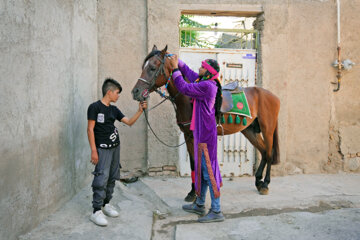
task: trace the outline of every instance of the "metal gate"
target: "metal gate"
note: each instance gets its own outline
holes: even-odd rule
[[[235,81],[237,81],[244,87],[255,85],[256,49],[186,49],[184,48],[180,50],[180,58],[192,69],[197,72],[200,66],[202,60],[209,58],[216,59],[220,65],[220,79],[223,85],[224,84]],[[230,176],[253,175],[253,171],[255,162],[255,153],[254,148],[248,140],[239,132],[234,134],[225,136],[218,136],[218,159],[222,176]],[[191,173],[188,153],[185,144],[179,148],[179,160],[180,176],[187,176]],[[180,142],[184,142],[184,137],[182,133],[180,136]]]

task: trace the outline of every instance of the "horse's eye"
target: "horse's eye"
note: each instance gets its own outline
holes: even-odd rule
[[[150,69],[151,71],[155,71],[157,69],[155,67],[151,66]]]

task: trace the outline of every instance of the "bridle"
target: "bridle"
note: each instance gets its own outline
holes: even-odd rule
[[[156,79],[158,78],[159,74],[162,75],[164,75],[166,77],[164,68],[166,57],[168,57],[172,55],[170,54],[165,54],[163,59],[161,59],[158,55],[154,55],[160,62],[160,66],[157,70],[154,76],[151,81],[145,79],[140,77],[138,80],[142,81],[149,85],[148,89],[147,90],[149,91],[153,89],[156,83]]]
[[[149,91],[153,89],[156,83],[156,79],[158,78],[159,74],[162,75],[166,76],[164,68],[166,57],[169,57],[173,55],[171,54],[165,54],[163,59],[162,59],[157,55],[155,55],[160,62],[160,66],[157,70],[154,76],[151,81],[147,80],[143,78],[138,78],[138,80],[142,81],[149,85],[148,89],[147,90]],[[159,103],[150,109],[147,111],[149,111],[155,108],[167,100],[170,100],[173,106],[175,111],[176,111],[175,99],[180,93],[179,91],[174,97],[168,96],[167,96],[159,90],[153,90],[156,92],[164,99]],[[164,142],[156,135],[151,126],[148,120],[148,119],[147,115],[145,110],[144,114],[147,124],[154,135],[161,143],[168,147],[174,148],[179,147],[186,143],[187,140],[193,136],[186,136],[186,138],[184,142],[180,144],[173,146],[174,145],[169,145]],[[170,73],[165,87],[166,89],[172,77],[172,73]]]
[[[159,55],[153,55],[160,61],[160,65],[151,81],[148,80],[141,77],[137,79],[145,83],[150,86],[146,89],[149,93],[153,89],[156,83],[156,79],[157,79],[159,75],[164,75],[166,79],[165,68],[165,66],[164,68],[166,58],[171,56],[174,54],[165,54],[163,59],[160,58]],[[159,94],[162,98],[164,98],[161,102],[155,105],[155,106],[147,110],[149,111],[157,107],[167,100],[171,100],[170,101],[174,107],[175,111],[176,111],[175,99],[180,93],[179,91],[174,97],[168,96],[165,95],[165,92],[162,92],[158,89],[154,89],[155,92]],[[172,74],[172,72],[171,72],[165,85],[166,90],[171,80]]]

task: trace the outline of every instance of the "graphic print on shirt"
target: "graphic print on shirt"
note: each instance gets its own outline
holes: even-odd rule
[[[110,136],[110,138],[112,141],[113,143],[115,141],[118,135],[118,132],[116,127],[114,130],[114,134],[113,132]]]
[[[97,122],[102,123],[106,122],[105,121],[105,118],[103,113],[98,113],[97,118]]]

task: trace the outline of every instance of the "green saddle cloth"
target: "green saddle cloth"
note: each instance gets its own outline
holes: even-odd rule
[[[246,93],[242,91],[242,92],[230,94],[232,95],[233,105],[233,107],[228,113],[240,115],[245,116],[251,118],[251,114],[247,99],[245,94]]]

